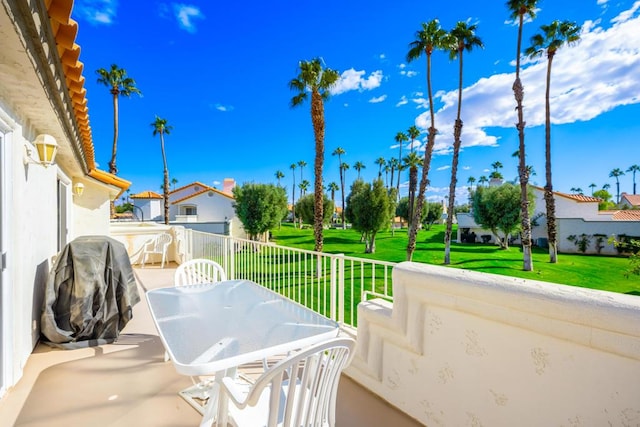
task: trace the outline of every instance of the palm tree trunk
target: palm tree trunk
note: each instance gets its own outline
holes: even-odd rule
[[[410,226],[407,249],[407,261],[411,261],[416,246],[417,230],[422,211],[426,189],[429,182],[428,177],[431,159],[437,131],[435,127],[435,118],[433,108],[433,98],[431,80],[431,54],[427,53],[427,80],[429,104],[431,126],[428,131],[428,136],[424,159],[419,191],[413,216]]]
[[[113,174],[117,174],[116,158],[117,150],[118,128],[118,92],[116,89],[115,93],[112,89],[113,100],[114,118],[114,135],[112,147],[112,155],[111,159],[109,163],[109,172]],[[115,201],[111,199],[110,204],[110,217],[113,218],[115,217]]]
[[[553,57],[553,53],[548,54],[548,64],[546,80],[545,111],[546,118],[545,127],[545,160],[546,182],[544,197],[546,206],[548,239],[550,263],[557,263],[557,235],[555,211],[555,202],[553,192],[551,162],[551,132],[550,109],[550,87],[551,69]]]
[[[525,161],[525,140],[524,129],[526,124],[523,117],[523,108],[522,104],[524,93],[521,81],[519,76],[520,66],[520,58],[523,22],[523,14],[519,14],[519,23],[517,47],[516,72],[516,78],[513,85],[514,96],[517,103],[518,122],[516,126],[518,130],[519,142],[519,176],[521,191],[521,241],[523,253],[523,271],[533,271],[533,267],[531,247],[531,228],[529,214],[529,205],[527,189],[528,185],[529,173]]]
[[[315,251],[322,252],[323,246],[323,173],[324,147],[324,117],[323,102],[320,94],[316,89],[312,93],[311,113],[315,139],[315,154],[314,169],[315,173],[314,196],[314,223]]]
[[[457,182],[457,172],[461,142],[461,135],[463,124],[460,118],[461,114],[462,93],[463,75],[463,49],[459,49],[459,79],[458,98],[457,117],[454,126],[454,138],[453,153],[451,173],[451,179],[449,191],[449,198],[445,236],[445,246],[444,265],[450,264],[450,251],[452,228],[453,216],[455,201],[455,190]]]
[[[345,213],[345,199],[344,190],[345,186],[344,171],[342,167],[342,164],[340,164],[340,170],[341,192],[341,201],[342,205],[341,216],[342,228],[346,230]]]
[[[160,133],[161,144],[161,148],[163,160],[164,170],[164,186],[163,190],[164,202],[164,224],[169,226],[169,176],[166,157],[164,141],[163,132]]]
[[[292,220],[294,227],[295,228],[296,228],[295,215],[295,174],[293,171],[292,175],[293,177],[292,196]]]

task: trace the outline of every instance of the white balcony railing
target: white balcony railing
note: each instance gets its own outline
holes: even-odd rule
[[[395,263],[345,256],[341,254],[320,253],[312,251],[279,246],[272,244],[195,231],[186,230],[186,259],[201,258],[212,259],[221,264],[230,279],[248,279],[258,283],[343,324],[357,327],[357,304],[371,296],[392,300],[391,271]]]

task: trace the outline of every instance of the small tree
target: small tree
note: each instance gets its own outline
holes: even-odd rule
[[[496,237],[497,241],[501,248],[508,249],[508,242],[509,236],[518,231],[520,227],[521,216],[520,203],[520,188],[510,183],[507,183],[500,186],[490,187],[478,187],[474,193],[473,198],[473,214],[475,222],[484,228],[490,230]],[[534,208],[534,204],[530,202],[530,210],[529,214],[530,216]],[[530,194],[529,200],[534,200],[533,195]],[[501,237],[499,232],[503,232]]]
[[[354,229],[363,234],[365,246],[365,253],[375,253],[375,239],[376,235],[380,230],[389,225],[392,211],[390,207],[391,202],[391,197],[395,197],[394,193],[389,193],[385,187],[382,179],[377,179],[371,184],[365,183],[356,187],[349,196],[350,212],[353,217],[351,222]]]
[[[234,209],[250,239],[257,240],[260,235],[276,227],[280,221],[287,213],[287,198],[284,188],[270,184],[264,184],[246,183],[241,186],[237,186],[232,190],[235,198]]]
[[[314,194],[309,194],[300,198],[296,205],[296,211],[300,219],[305,223],[310,224],[314,223]],[[331,220],[334,210],[334,203],[324,194],[323,203],[323,224],[328,224]]]
[[[442,218],[443,210],[443,205],[438,202],[428,202],[425,207],[427,210],[422,221],[423,226],[426,230],[430,230],[431,227],[434,223]]]

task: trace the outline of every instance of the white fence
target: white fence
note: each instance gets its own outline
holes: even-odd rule
[[[201,258],[211,259],[222,265],[229,279],[248,279],[260,284],[343,324],[357,327],[357,303],[372,296],[392,300],[391,271],[395,263],[350,257],[339,254],[320,253],[312,251],[279,246],[269,243],[265,243],[190,230],[186,230],[185,243],[186,259]]]

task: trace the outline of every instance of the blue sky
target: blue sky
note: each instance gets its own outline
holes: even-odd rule
[[[109,89],[97,84],[95,70],[117,64],[135,79],[144,96],[120,99],[120,131],[117,162],[120,176],[133,182],[131,192],[160,191],[163,169],[159,138],[151,135],[155,115],[167,119],[173,130],[165,139],[170,176],[181,186],[196,181],[221,188],[223,178],[233,178],[238,182],[276,182],[275,171],[281,170],[290,195],[292,182],[291,162],[307,161],[302,177],[313,183],[314,140],[308,104],[291,110],[288,82],[297,75],[297,62],[320,56],[328,67],[338,71],[342,77],[325,107],[326,126],[325,183],[338,182],[338,159],[330,154],[338,146],[347,151],[342,160],[352,166],[358,160],[366,165],[361,177],[369,181],[378,175],[374,159],[398,157],[395,135],[415,124],[423,131],[416,148],[422,156],[428,121],[425,58],[407,63],[408,46],[422,23],[438,17],[443,28],[451,30],[458,20],[473,23],[486,48],[464,55],[463,128],[458,185],[458,201],[467,202],[467,178],[488,175],[495,160],[503,164],[502,174],[509,180],[517,177],[517,161],[512,156],[518,145],[513,84],[517,32],[502,1],[482,2],[466,0],[459,3],[406,0],[379,0],[340,2],[285,1],[189,2],[182,3],[103,0],[76,0],[72,17],[79,22],[78,43],[81,49],[96,159],[101,169],[108,170],[113,134],[113,110]],[[610,185],[615,196],[615,180],[609,177],[610,170],[640,164],[640,1],[593,0],[540,1],[536,19],[523,27],[523,49],[530,45],[530,37],[554,19],[574,21],[583,27],[581,43],[560,50],[553,61],[551,90],[552,141],[554,190],[568,192],[575,186],[590,194],[589,184]],[[434,53],[432,77],[438,135],[430,173],[429,199],[440,201],[449,190],[453,122],[457,105],[458,64],[443,53]],[[525,91],[527,161],[537,173],[530,182],[544,186],[544,102],[546,57],[539,60],[524,60],[521,75]],[[621,191],[632,192],[632,175],[620,177]],[[351,168],[345,178],[349,185],[357,175]],[[402,177],[401,194],[406,194],[407,172]],[[301,179],[297,168],[296,185]]]

